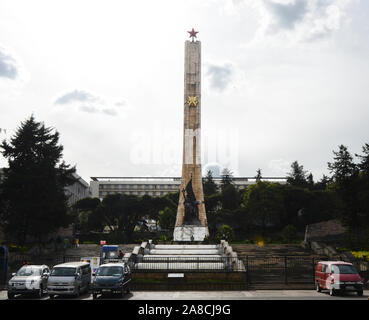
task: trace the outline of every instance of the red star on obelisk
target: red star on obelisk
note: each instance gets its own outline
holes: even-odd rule
[[[187,31],[189,34],[190,32],[190,39],[191,37],[193,42],[195,37],[196,39],[197,37],[196,35],[198,32],[194,30],[194,29],[193,27],[191,31]]]

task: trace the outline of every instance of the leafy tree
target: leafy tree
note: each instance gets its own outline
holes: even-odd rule
[[[78,201],[72,206],[75,225],[76,230],[83,232],[88,232],[92,230],[97,231],[102,231],[103,227],[104,227],[100,218],[96,212],[96,210],[100,204],[100,200],[97,198],[92,198],[88,197]]]
[[[233,210],[238,208],[241,202],[240,194],[236,188],[233,184],[230,184],[222,188],[221,195],[221,199],[222,209],[229,210]]]
[[[1,223],[6,234],[16,239],[23,245],[29,236],[35,237],[39,242],[43,242],[43,237],[61,227],[69,224],[67,196],[64,191],[65,187],[75,182],[73,175],[75,168],[65,164],[62,160],[63,146],[59,145],[59,133],[52,128],[48,128],[42,123],[36,122],[33,115],[22,123],[9,143],[4,140],[0,146],[3,155],[8,161],[9,168],[4,169],[4,180],[2,184],[1,196],[4,202],[1,212]]]
[[[282,237],[284,241],[289,243],[297,239],[297,229],[292,225],[287,225],[282,231]]]
[[[216,228],[218,220],[219,213],[219,209],[221,209],[221,197],[220,193],[217,193],[204,197],[207,219],[209,231],[210,235],[216,232]]]
[[[281,219],[281,224],[284,225],[292,224],[297,226],[299,223],[299,215],[306,217],[309,212],[309,206],[312,200],[312,194],[308,189],[300,187],[293,186],[288,184],[279,188],[283,198],[284,205],[285,211],[285,215]],[[306,226],[300,226],[304,228]]]
[[[167,207],[165,207],[163,211],[162,209],[159,213],[159,224],[162,229],[174,229],[176,218],[176,211],[171,208]]]
[[[142,211],[142,205],[140,202],[141,198],[133,195],[114,194],[106,196],[96,210],[97,215],[100,217],[100,221],[109,228],[112,233],[116,235],[118,241],[122,241],[125,243],[133,241],[134,229],[136,225],[144,215]]]
[[[258,181],[257,183],[249,186],[244,194],[243,203],[251,223],[259,227],[263,237],[265,234],[268,226],[279,226],[285,214],[285,209],[283,201],[283,197],[280,188],[277,184],[268,182]]]
[[[293,186],[302,187],[306,187],[308,183],[307,180],[307,176],[306,178],[307,173],[304,169],[302,165],[301,165],[296,161],[294,161],[291,165],[291,172],[287,174],[287,183]]]

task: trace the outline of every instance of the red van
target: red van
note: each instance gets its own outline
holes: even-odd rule
[[[359,297],[363,295],[363,280],[358,273],[355,267],[351,263],[340,261],[322,261],[317,263],[315,271],[315,277],[316,291],[319,292],[322,290],[329,290],[330,295],[335,295],[339,293],[347,292],[352,291],[356,291]]]

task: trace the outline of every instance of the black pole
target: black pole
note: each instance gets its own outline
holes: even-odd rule
[[[248,291],[249,283],[249,273],[248,260],[248,256],[246,256],[246,262],[245,260],[246,264],[246,288]]]
[[[285,282],[286,286],[288,284],[287,277],[287,256],[284,257],[284,262],[285,276]]]

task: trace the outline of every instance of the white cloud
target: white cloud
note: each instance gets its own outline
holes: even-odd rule
[[[272,175],[281,176],[286,176],[286,173],[290,171],[290,166],[292,162],[287,161],[283,159],[274,159],[276,160],[271,160],[268,165],[268,169],[269,169]]]
[[[18,69],[16,61],[4,48],[0,47],[0,78],[9,78],[7,79],[15,80],[18,76]]]
[[[346,18],[346,10],[355,0],[259,0],[245,0],[249,6],[258,12],[259,16],[259,28],[254,41],[263,41],[278,38],[292,42],[307,41],[313,41],[329,37],[331,34],[340,29]]]
[[[103,114],[111,116],[118,116],[121,111],[127,112],[131,108],[124,100],[120,99],[108,99],[87,91],[75,89],[62,94],[54,100],[54,105],[65,106],[69,108],[74,108],[75,110],[92,114]]]
[[[209,79],[211,88],[221,91],[222,91],[227,88],[227,87],[230,83],[232,79],[232,66],[229,64],[220,65],[210,64],[207,68],[206,75]]]
[[[20,94],[20,91],[29,80],[29,74],[26,70],[18,54],[11,48],[0,45],[0,98],[9,99],[10,96],[16,96]]]

